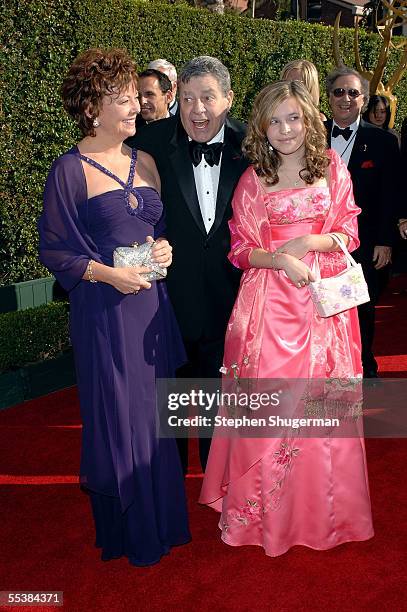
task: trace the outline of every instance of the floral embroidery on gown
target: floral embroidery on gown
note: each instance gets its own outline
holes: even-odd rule
[[[260,247],[271,251],[292,238],[306,234],[339,231],[350,237],[349,247],[352,251],[358,246],[356,217],[360,210],[354,204],[350,179],[346,169],[336,154],[331,151],[331,187],[310,187],[265,193],[253,169],[249,168],[240,179],[233,201],[234,214],[230,224],[232,239],[230,258],[233,264],[244,269],[240,290],[227,330],[223,372],[244,378],[269,379],[298,379],[329,382],[354,380],[361,376],[360,339],[356,308],[323,320],[315,311],[307,287],[297,289],[283,272],[250,268],[248,257],[252,249]],[[322,550],[350,541],[366,540],[373,535],[364,443],[362,436],[347,437],[302,438],[292,430],[283,438],[214,437],[199,501],[221,512],[220,525],[222,541],[235,546],[252,544],[261,545],[269,556],[281,555],[296,544]],[[341,252],[320,254],[321,274],[326,277],[338,272],[346,266]],[[303,260],[311,266],[314,254],[309,252]]]

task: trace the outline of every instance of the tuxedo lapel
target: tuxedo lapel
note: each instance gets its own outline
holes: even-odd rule
[[[202,233],[206,236],[206,232],[201,213],[196,189],[194,175],[189,153],[188,142],[188,138],[186,133],[179,123],[170,142],[170,149],[169,158],[185,202],[191,213],[195,221]]]
[[[356,133],[355,140],[353,144],[352,151],[349,159],[348,168],[349,171],[353,171],[359,168],[367,150],[366,137],[366,132],[369,130],[365,127],[363,119],[361,119],[358,129]],[[327,134],[328,149],[331,147],[331,136],[333,121],[332,119],[328,119],[325,123]]]
[[[215,220],[208,235],[210,237],[214,234],[222,222],[227,205],[231,198],[234,187],[236,183],[236,179],[241,170],[239,162],[242,154],[239,142],[236,138],[234,129],[226,119],[224,137],[224,145],[222,153],[221,165],[217,195]]]
[[[331,148],[331,138],[332,126],[333,122],[332,119],[327,119],[325,122],[325,126],[327,134],[327,142],[328,148]]]
[[[366,156],[366,152],[368,148],[366,141],[366,133],[368,130],[364,127],[363,120],[361,119],[356,135],[354,144],[351,155],[349,161],[348,168],[351,173],[355,172],[360,168],[362,161]]]

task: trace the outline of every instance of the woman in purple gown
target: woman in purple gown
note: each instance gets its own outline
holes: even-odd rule
[[[153,250],[154,259],[166,268],[171,262],[171,246],[162,237],[163,225],[159,178],[154,162],[148,154],[131,150],[123,141],[134,133],[136,116],[140,112],[135,64],[123,50],[90,49],[75,60],[63,84],[62,93],[65,108],[78,124],[84,138],[74,147],[55,161],[48,177],[44,197],[44,210],[39,223],[41,260],[69,293],[71,338],[75,356],[83,426],[81,469],[81,482],[89,493],[96,529],[96,546],[102,548],[102,559],[106,560],[126,555],[132,565],[149,565],[157,562],[172,546],[186,543],[190,540],[183,479],[175,440],[156,438],[155,378],[172,376],[184,360],[184,351],[173,313],[163,283],[147,282],[142,275],[148,268],[113,268],[113,252],[116,247],[158,238]]]

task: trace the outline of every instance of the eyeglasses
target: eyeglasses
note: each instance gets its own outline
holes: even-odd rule
[[[347,94],[350,98],[354,99],[358,98],[361,94],[362,93],[358,90],[353,88],[348,89],[342,88],[335,88],[332,92],[332,93],[336,98],[340,98]]]

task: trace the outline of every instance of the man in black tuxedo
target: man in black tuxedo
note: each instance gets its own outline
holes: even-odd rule
[[[352,178],[355,201],[362,211],[358,218],[360,246],[354,254],[355,258],[361,263],[368,286],[371,301],[358,307],[362,344],[362,363],[365,377],[377,377],[377,364],[372,351],[375,321],[375,306],[378,296],[378,271],[390,263],[395,233],[397,203],[400,197],[397,186],[400,168],[400,157],[397,138],[389,132],[365,122],[360,116],[367,104],[369,96],[369,84],[359,73],[347,67],[341,67],[330,73],[326,80],[327,90],[333,119],[326,121],[329,147],[335,149],[347,165]]]
[[[227,116],[233,100],[229,71],[218,59],[202,55],[190,61],[183,67],[179,80],[179,115],[145,126],[128,143],[151,154],[155,160],[161,180],[163,201],[165,209],[167,230],[166,235],[173,248],[173,262],[168,274],[167,285],[184,340],[189,362],[178,373],[181,378],[217,378],[222,364],[226,326],[235,300],[241,273],[226,259],[231,244],[228,223],[232,213],[231,206],[232,195],[239,178],[248,165],[241,153],[241,144],[245,134],[245,125]],[[210,439],[200,439],[201,466],[205,469],[210,443]],[[178,440],[184,471],[187,467],[187,440]]]

